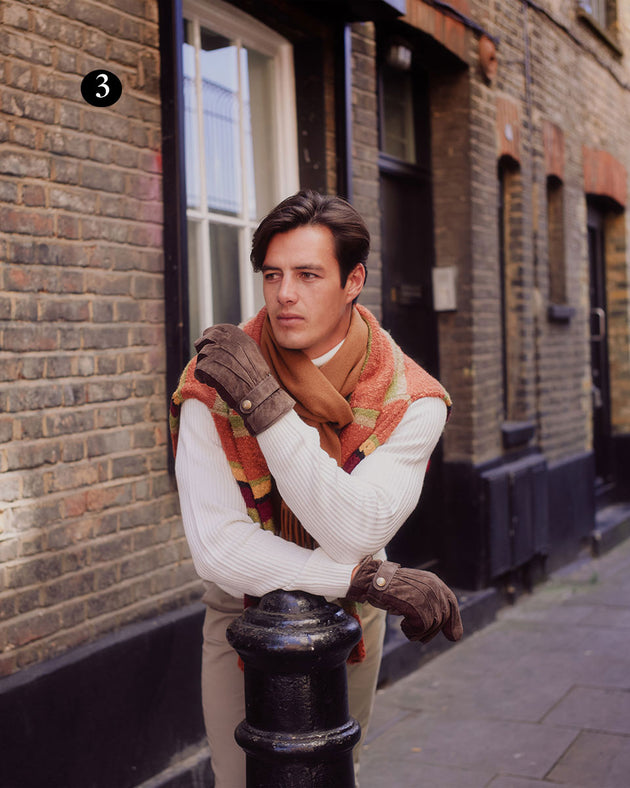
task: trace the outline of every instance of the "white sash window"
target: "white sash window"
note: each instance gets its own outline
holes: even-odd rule
[[[280,200],[298,189],[297,150],[292,48],[286,40],[254,19],[227,4],[214,1],[210,3],[185,1],[183,54],[190,330],[191,344],[209,324],[223,322],[237,323],[252,316],[262,303],[260,277],[253,274],[249,260],[252,234],[260,219]]]

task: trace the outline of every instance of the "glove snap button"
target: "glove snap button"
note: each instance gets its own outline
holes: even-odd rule
[[[252,407],[253,407],[252,402],[248,399],[244,399],[241,403],[241,410],[246,413],[250,411],[251,411]]]
[[[383,576],[377,578],[375,582],[378,587],[381,588],[385,586],[387,581]]]

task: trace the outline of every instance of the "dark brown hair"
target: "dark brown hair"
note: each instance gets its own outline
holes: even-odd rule
[[[363,220],[356,210],[344,199],[337,196],[325,195],[309,190],[303,190],[281,202],[263,219],[254,233],[250,258],[255,272],[261,270],[267,253],[268,246],[274,236],[307,225],[321,225],[327,227],[333,235],[336,258],[340,267],[341,287],[345,286],[349,274],[360,262],[365,268],[370,247],[370,234]]]

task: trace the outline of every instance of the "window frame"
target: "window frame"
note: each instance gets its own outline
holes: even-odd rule
[[[618,9],[616,0],[604,0],[603,8],[594,10],[592,5],[591,0],[577,0],[577,18],[583,22],[619,56],[623,56],[623,51],[620,46],[618,38]],[[602,10],[604,18],[602,19]]]
[[[182,4],[182,18],[192,23],[196,61],[195,74],[197,97],[197,109],[202,106],[199,99],[200,73],[199,63],[200,29],[204,27],[222,35],[240,47],[255,50],[273,61],[272,98],[273,176],[272,190],[274,203],[299,189],[297,125],[293,48],[290,42],[251,16],[220,0],[214,0],[210,3],[199,0],[185,0]],[[243,193],[242,210],[239,216],[229,216],[207,209],[203,140],[199,121],[200,178],[201,198],[199,207],[188,207],[187,194],[183,194],[187,227],[195,223],[201,259],[199,270],[199,297],[195,311],[202,328],[214,323],[212,296],[209,225],[214,222],[224,226],[238,227],[239,232],[239,280],[241,319],[245,320],[255,314],[261,295],[256,292],[255,279],[249,260],[251,237],[262,216],[250,217],[246,189]],[[193,311],[189,300],[188,312]]]

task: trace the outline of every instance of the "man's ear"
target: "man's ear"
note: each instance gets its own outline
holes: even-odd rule
[[[365,266],[359,262],[349,274],[347,279],[345,288],[350,301],[354,301],[359,295],[365,283],[366,277],[366,271]]]

